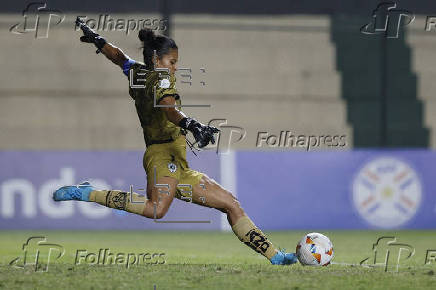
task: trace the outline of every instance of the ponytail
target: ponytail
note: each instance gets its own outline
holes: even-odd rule
[[[154,68],[153,61],[154,51],[156,51],[157,57],[161,58],[164,55],[168,53],[170,49],[178,49],[178,48],[174,40],[168,37],[159,35],[155,35],[154,31],[148,28],[139,30],[138,37],[143,44],[143,52],[144,62],[148,70],[153,70]]]

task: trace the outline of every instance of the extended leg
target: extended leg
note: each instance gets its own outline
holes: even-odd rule
[[[145,196],[132,192],[133,193],[116,190],[95,190],[88,182],[80,184],[76,186],[64,186],[54,192],[53,199],[56,201],[77,200],[82,201],[95,202],[108,207],[126,211],[150,218],[160,219],[166,214],[173,200],[178,182],[177,179],[170,177],[162,177],[157,180],[156,186],[151,187],[151,199],[147,199]]]
[[[246,214],[242,208],[238,200],[229,192],[222,187],[212,179],[204,175],[200,183],[193,188],[193,202],[200,205],[217,209],[226,214],[229,222],[235,235],[239,238],[239,240],[257,252],[263,255],[274,264],[292,264],[296,262],[296,258],[294,254],[288,253],[290,254],[284,253],[275,248],[273,244],[268,240],[266,236],[252,221]]]

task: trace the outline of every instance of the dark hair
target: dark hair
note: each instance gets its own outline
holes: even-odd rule
[[[158,57],[160,58],[164,55],[168,53],[170,49],[178,49],[178,48],[174,40],[168,37],[161,35],[155,35],[154,31],[148,28],[140,30],[138,35],[139,39],[143,42],[143,52],[144,62],[147,69],[151,70],[155,69],[154,68],[152,60],[154,51],[155,50]]]

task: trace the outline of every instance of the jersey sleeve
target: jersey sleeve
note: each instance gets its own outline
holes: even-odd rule
[[[129,76],[129,72],[131,68],[136,62],[133,60],[129,58],[124,62],[122,69],[123,73],[127,76]]]
[[[129,83],[129,92],[130,96],[134,99],[140,98],[146,94],[146,87],[147,75],[148,71],[143,63],[142,63],[128,59],[123,65],[123,73],[127,76]]]
[[[160,104],[159,103],[164,97],[169,96],[174,96],[177,101],[180,98],[177,91],[176,86],[176,78],[174,75],[170,75],[166,73],[160,73],[160,75],[154,86],[155,87],[154,91],[155,95],[156,104]]]

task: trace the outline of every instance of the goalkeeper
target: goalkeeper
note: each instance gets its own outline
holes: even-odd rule
[[[117,190],[95,190],[90,183],[85,182],[75,186],[64,186],[54,192],[53,197],[54,201],[78,200],[98,203],[105,206],[137,214],[149,218],[162,219],[167,212],[174,198],[189,200],[196,204],[216,209],[227,214],[228,221],[239,240],[267,258],[272,264],[279,265],[294,264],[297,260],[295,254],[278,250],[256,226],[246,214],[235,197],[212,179],[203,173],[190,169],[186,160],[186,133],[191,131],[199,148],[215,142],[214,136],[219,130],[215,127],[204,125],[193,118],[186,116],[180,109],[181,101],[175,86],[175,75],[178,59],[178,48],[173,39],[155,34],[151,29],[144,29],[139,32],[139,38],[143,44],[144,63],[132,60],[118,48],[108,42],[78,19],[76,23],[82,30],[84,34],[80,39],[82,42],[94,44],[99,52],[120,67],[129,80],[129,93],[134,101],[145,139],[146,149],[143,160],[143,165],[147,175],[147,197],[134,193],[132,194]]]

